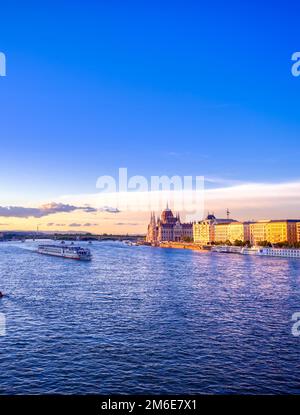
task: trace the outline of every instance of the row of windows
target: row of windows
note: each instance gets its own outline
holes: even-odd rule
[[[275,255],[286,256],[291,256],[300,257],[300,250],[296,250],[276,249],[269,249],[262,251],[265,252],[269,254]]]

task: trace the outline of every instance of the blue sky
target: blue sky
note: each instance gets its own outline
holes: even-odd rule
[[[201,175],[226,181],[266,183],[299,181],[300,131],[300,79],[291,76],[291,54],[300,50],[299,29],[299,5],[295,2],[274,2],[271,7],[260,2],[209,2],[187,1],[143,2],[121,1],[27,2],[11,2],[1,6],[0,49],[7,56],[7,77],[0,78],[0,101],[1,149],[0,184],[4,201],[22,199],[27,203],[43,199],[51,201],[58,195],[95,192],[96,177],[106,174],[117,175],[118,167],[127,167],[131,175]]]

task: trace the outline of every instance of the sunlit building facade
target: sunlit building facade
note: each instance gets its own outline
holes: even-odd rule
[[[202,221],[193,224],[193,236],[194,242],[205,245],[210,244],[213,240],[214,242],[214,226],[216,219],[213,215],[208,215],[206,219]]]
[[[297,242],[297,238],[298,220],[267,220],[265,221],[260,221],[250,224],[250,240],[252,244],[257,245],[261,242],[266,241],[272,243],[282,243],[284,242],[293,243]]]
[[[297,222],[296,226],[297,238],[297,242],[300,242],[300,221],[298,222]]]
[[[208,214],[205,220],[198,222],[193,224],[193,234],[194,242],[203,245],[212,244],[215,240],[215,234],[216,226],[219,226],[233,222],[236,222],[232,219],[221,219],[217,218],[212,214]]]
[[[215,242],[229,242],[233,243],[237,241],[245,242],[250,241],[250,222],[232,222],[225,224],[215,224]]]

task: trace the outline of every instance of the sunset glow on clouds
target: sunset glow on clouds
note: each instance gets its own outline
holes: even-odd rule
[[[0,207],[0,229],[33,230],[38,226],[41,231],[82,231],[100,233],[145,233],[149,218],[150,210],[155,210],[158,215],[168,202],[173,211],[180,211],[184,220],[187,213],[191,213],[195,205],[182,204],[182,192],[159,192],[155,194],[150,192],[130,192],[128,193],[102,193],[61,196],[57,201],[35,207]],[[271,184],[263,183],[248,183],[210,189],[205,189],[201,197],[204,203],[200,208],[201,215],[194,219],[202,219],[208,211],[212,211],[219,217],[225,216],[225,212],[228,207],[232,217],[241,220],[272,218],[276,219],[283,218],[299,218],[300,190],[300,182],[296,182]],[[190,197],[194,196],[193,191],[189,191]],[[155,201],[151,207],[149,201]]]

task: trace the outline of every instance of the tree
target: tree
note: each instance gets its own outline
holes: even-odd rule
[[[183,241],[188,243],[193,242],[193,238],[186,236],[185,235],[182,239]]]
[[[259,246],[264,247],[272,247],[272,244],[268,241],[264,240],[266,241],[260,241],[258,244]]]
[[[234,242],[234,246],[243,246],[244,244],[242,240],[235,240]]]

